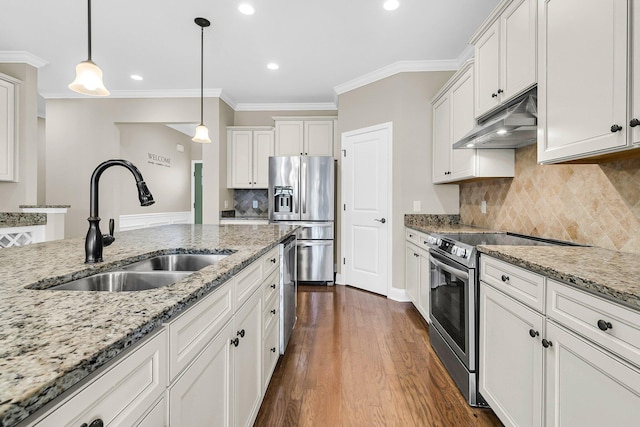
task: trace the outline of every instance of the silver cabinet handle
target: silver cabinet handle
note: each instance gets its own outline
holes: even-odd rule
[[[374,220],[379,222],[383,224],[386,223],[386,219],[384,218],[380,218],[382,219],[374,219]]]

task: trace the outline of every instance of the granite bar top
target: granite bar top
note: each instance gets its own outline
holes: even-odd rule
[[[0,386],[0,427],[12,426],[36,411],[104,364],[223,283],[295,231],[296,227],[279,225],[258,225],[250,227],[239,225],[171,225],[116,233],[116,241],[104,250],[104,263],[90,265],[84,264],[84,238],[68,239],[3,249],[0,258]],[[168,287],[138,292],[102,292],[58,291],[26,289],[26,286],[43,288],[111,269],[158,254],[181,252],[207,252],[220,250],[234,252],[216,264],[207,267]]]
[[[44,204],[46,205],[20,205],[19,208],[38,209],[52,209],[69,208],[72,206],[68,205],[50,205]]]
[[[483,253],[551,278],[600,295],[640,311],[640,267],[637,254],[621,252],[595,247],[539,246],[508,246],[480,245],[477,250]]]
[[[429,233],[445,234],[460,233],[495,233],[499,231],[461,224],[459,215],[417,214],[404,214],[405,226],[420,232]]]
[[[46,225],[47,221],[47,216],[43,213],[32,213],[10,212],[0,212],[0,228],[18,227],[29,226],[42,225]]]

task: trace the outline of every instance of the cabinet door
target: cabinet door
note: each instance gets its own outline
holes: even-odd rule
[[[537,68],[537,42],[536,38],[537,30],[537,5],[536,0],[516,0],[501,14],[501,49],[500,88],[502,92],[499,100],[502,102],[522,92],[536,83]]]
[[[451,173],[448,179],[461,179],[473,177],[475,173],[475,149],[452,149],[451,145],[459,140],[470,131],[472,130],[475,124],[474,113],[474,95],[473,70],[471,67],[451,89],[450,99],[451,105],[451,138],[449,150],[451,151]]]
[[[632,50],[631,54],[632,60],[632,77],[631,82],[632,88],[632,101],[631,120],[635,119],[640,120],[640,7],[634,6],[631,13],[633,13],[632,18],[631,30],[632,36]],[[634,125],[632,128],[631,142],[635,144],[640,144],[640,125]]]
[[[304,121],[276,121],[275,126],[275,156],[294,156],[303,155],[304,151],[303,145],[304,135]]]
[[[479,388],[480,392],[503,423],[508,426],[542,426],[542,408],[543,348],[540,341],[543,336],[543,317],[537,313],[482,282],[480,292]]]
[[[231,183],[230,188],[251,188],[253,184],[253,170],[252,166],[253,150],[253,131],[246,131],[236,130],[231,132],[231,162],[230,166],[231,170]]]
[[[430,268],[429,255],[427,252],[421,251],[419,261],[419,293],[418,298],[419,310],[426,322],[430,322],[429,316],[430,314]]]
[[[313,121],[304,121],[304,155],[315,156],[333,156],[333,120],[319,121],[321,120]]]
[[[268,187],[268,161],[269,157],[274,155],[275,151],[274,131],[253,131],[253,187],[267,189]]]
[[[538,145],[538,162],[551,162],[569,158],[579,158],[625,147],[627,142],[626,109],[627,67],[627,0],[617,0],[590,2],[586,8],[583,0],[545,0],[539,2],[539,26]],[[620,131],[612,131],[612,125],[621,126]]]
[[[444,182],[449,181],[451,146],[451,124],[450,101],[448,95],[445,95],[433,105],[433,183]]]
[[[607,352],[548,320],[547,324],[546,339],[551,342],[551,346],[545,349],[546,377],[545,388],[546,426],[614,426],[618,427],[638,425],[637,409],[640,405],[640,371]]]
[[[166,416],[167,414],[167,407],[166,398],[163,396],[159,402],[140,420],[134,425],[137,427],[164,427],[168,425]]]
[[[232,358],[234,349],[230,343],[230,337],[235,336],[232,322],[229,322],[194,361],[174,383],[169,390],[169,410],[170,426],[232,426],[233,384],[233,362]]]
[[[263,345],[263,391],[266,391],[272,375],[280,355],[279,348],[279,326],[278,322],[274,322],[270,327],[265,329],[265,339]]]
[[[233,400],[235,427],[247,427],[252,425],[261,404],[263,386],[262,379],[262,292],[258,291],[253,294],[236,314],[234,322],[235,326],[232,335],[239,339],[238,346],[233,348],[234,356],[234,402]]]
[[[475,117],[478,117],[499,105],[499,69],[500,37],[500,21],[498,20],[485,32],[475,45]]]
[[[411,244],[406,243],[405,270],[405,284],[406,290],[410,298],[414,305],[418,306],[418,292],[420,260],[418,249]]]
[[[15,127],[16,122],[15,117],[17,113],[15,90],[15,84],[0,78],[0,181],[13,181],[18,178],[15,175],[15,160],[16,156]]]

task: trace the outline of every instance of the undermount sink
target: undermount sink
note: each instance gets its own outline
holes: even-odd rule
[[[116,292],[125,292],[149,290],[163,287],[174,283],[207,266],[214,264],[229,255],[227,254],[172,254],[170,255],[159,255],[121,267],[117,270],[100,273],[47,288],[49,290],[95,291]]]
[[[50,290],[96,291],[116,292],[139,291],[159,288],[176,282],[191,274],[190,272],[145,272],[123,271],[111,271],[97,274],[48,288]]]
[[[160,255],[122,267],[121,269],[127,271],[187,271],[192,272],[197,271],[207,266],[214,264],[227,256],[223,254],[174,254],[170,255]]]

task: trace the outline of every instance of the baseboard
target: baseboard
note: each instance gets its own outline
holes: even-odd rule
[[[346,285],[345,281],[344,281],[342,276],[340,273],[336,273],[335,280],[335,284],[338,285]]]
[[[124,231],[143,228],[174,224],[190,224],[192,220],[191,211],[186,211],[184,212],[167,212],[143,214],[119,215],[119,231]]]
[[[390,287],[389,290],[387,297],[389,299],[400,302],[410,302],[411,300],[408,294],[405,289],[400,289],[392,287]]]

